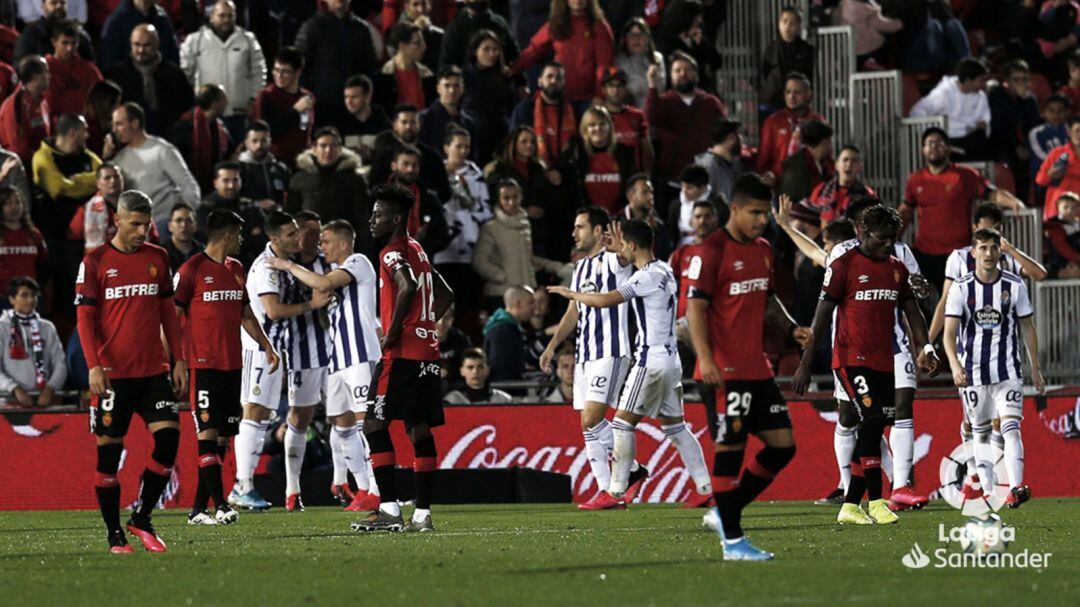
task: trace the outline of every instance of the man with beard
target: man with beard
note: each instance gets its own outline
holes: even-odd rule
[[[602,84],[601,92],[604,100],[603,105],[611,116],[617,142],[634,149],[634,157],[636,161],[636,171],[651,172],[655,159],[655,155],[649,135],[649,126],[644,114],[641,110],[628,103],[628,74],[620,68],[610,67],[605,70],[601,80]]]
[[[799,151],[801,126],[810,120],[825,121],[822,117],[810,109],[813,92],[809,78],[805,75],[797,72],[793,72],[786,75],[784,94],[785,108],[770,115],[762,125],[760,150],[757,159],[757,169],[760,174],[772,173],[777,179],[781,174],[781,164],[789,156]]]
[[[243,240],[239,250],[236,255],[245,267],[250,267],[251,263],[265,247],[268,241],[265,231],[265,214],[256,203],[242,195],[243,179],[243,170],[239,162],[225,161],[216,165],[213,182],[213,189],[204,199],[201,205],[197,208],[196,216],[199,235],[209,236],[207,225],[209,215],[215,210],[224,209],[235,213],[241,217],[244,223],[242,232]]]
[[[158,29],[154,25],[140,24],[132,30],[130,39],[131,53],[128,59],[109,68],[106,73],[106,78],[118,84],[123,92],[122,101],[135,102],[145,109],[147,115],[146,130],[153,135],[161,135],[177,121],[180,116],[194,105],[194,91],[179,67],[162,54]]]
[[[659,181],[668,186],[668,195],[662,198],[668,201],[678,185],[674,180],[682,169],[693,162],[693,156],[711,146],[710,130],[717,119],[728,117],[725,105],[719,98],[698,88],[698,63],[690,56],[681,52],[674,52],[671,59],[670,76],[672,88],[662,94],[658,91],[659,75],[656,66],[650,67],[646,75],[649,89],[645,110],[648,121],[653,128],[653,135],[658,145],[658,154],[655,173]]]
[[[375,140],[374,147],[376,154],[373,160],[370,175],[371,183],[378,185],[387,183],[393,170],[391,166],[397,155],[398,148],[407,145],[417,148],[421,154],[418,182],[422,190],[434,190],[440,202],[449,200],[452,195],[442,159],[439,153],[419,140],[420,128],[419,111],[415,106],[408,104],[400,104],[394,108],[391,118],[391,129],[380,134]]]
[[[179,49],[171,19],[165,9],[158,5],[158,0],[124,0],[104,23],[101,35],[101,48],[102,54],[99,64],[104,70],[123,62],[130,49],[128,45],[132,31],[139,26],[152,26],[161,37],[161,52],[166,61],[179,64]]]
[[[46,55],[52,51],[51,34],[57,24],[67,18],[67,0],[42,0],[42,17],[35,21],[28,23],[17,40],[11,60],[13,64],[28,55]],[[90,61],[94,60],[93,44],[88,34],[84,31],[80,31],[78,39],[78,51],[80,56]]]
[[[876,193],[861,178],[862,163],[860,149],[853,145],[845,145],[841,150],[835,163],[836,175],[831,179],[815,186],[809,198],[809,203],[820,212],[820,222],[822,228],[835,219],[842,218],[852,201],[860,197],[876,197]]]
[[[271,136],[269,124],[261,120],[254,120],[248,127],[243,150],[238,157],[240,168],[242,184],[241,194],[255,201],[263,211],[268,212],[282,205],[290,176],[289,168],[271,153]]]
[[[575,112],[565,96],[565,68],[559,63],[552,60],[543,65],[537,83],[537,91],[531,96],[521,101],[515,108],[510,119],[511,130],[523,125],[530,126],[535,130],[537,141],[537,157],[543,161],[550,167],[557,166],[562,151],[568,148],[570,140],[578,134],[578,128]]]
[[[740,131],[741,125],[738,121],[721,119],[715,122],[710,131],[712,146],[694,157],[694,163],[703,166],[709,174],[709,184],[713,195],[723,195],[726,202],[730,201],[735,181],[745,172],[741,159],[742,148]]]
[[[419,181],[420,166],[421,160],[420,151],[413,146],[406,145],[398,148],[391,166],[393,172],[391,181],[411,192],[416,201],[408,219],[408,230],[421,244],[428,255],[432,257],[448,245],[450,238],[442,206],[432,191],[424,189]]]

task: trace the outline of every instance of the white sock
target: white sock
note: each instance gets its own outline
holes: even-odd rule
[[[671,425],[665,425],[661,427],[664,433],[675,445],[694,483],[696,492],[703,495],[712,493],[711,475],[706,465],[700,444],[690,431],[685,422]]]
[[[260,451],[257,447],[262,428],[259,422],[252,420],[242,420],[240,424],[234,443],[236,466],[237,491],[242,494],[249,493],[253,488],[253,476],[258,460],[258,456]]]
[[[1001,431],[995,429],[991,432],[990,441],[991,444],[997,451],[1004,452],[1005,446],[1005,441],[1002,435]]]
[[[890,446],[892,451],[893,469],[892,481],[894,489],[908,486],[913,462],[914,436],[914,419],[896,420],[890,436]]]
[[[370,459],[370,448],[364,432],[364,420],[360,419],[356,423],[357,434],[363,443],[365,455],[366,475],[366,480],[355,479],[359,488],[366,490],[377,495],[379,492]]]
[[[961,436],[963,449],[962,456],[966,465],[968,482],[972,482],[973,478],[978,472],[973,444],[973,435],[971,431],[965,428],[962,423],[961,428]]]
[[[989,428],[979,428],[977,427],[973,429],[974,438],[973,447],[974,456],[979,473],[980,483],[985,494],[988,495],[993,492],[995,483],[994,474],[994,466],[995,460],[993,448],[989,441],[989,436],[990,432]]]
[[[892,486],[896,486],[896,485],[893,475],[893,458],[888,443],[883,435],[880,442],[881,458],[881,468],[883,475],[883,483],[886,476],[887,476]]]
[[[288,424],[284,439],[286,480],[286,496],[300,493],[300,475],[306,449],[306,431],[300,431],[292,425]]]
[[[412,515],[412,520],[418,523],[429,517],[430,517],[430,509],[416,508]]]
[[[343,427],[335,426],[331,436],[337,436],[344,462],[349,472],[351,472],[360,489],[366,490],[368,471],[367,453],[364,442],[354,427]]]
[[[1009,480],[1010,487],[1016,487],[1023,484],[1024,466],[1024,449],[1020,429],[1020,422],[1014,419],[1002,420],[1001,428],[1004,441],[1005,462]]]
[[[335,425],[330,434],[329,440],[331,449],[333,472],[332,483],[335,486],[348,484],[348,467],[345,461],[345,455],[342,451],[342,439],[338,432],[336,432],[337,427]]]
[[[636,439],[634,426],[623,420],[616,418],[611,423],[614,444],[610,483],[608,487],[608,492],[615,497],[621,497],[627,490],[630,471],[636,455]]]
[[[400,516],[401,512],[399,503],[395,501],[390,501],[388,502],[382,502],[379,507],[381,511],[391,516]]]
[[[856,429],[845,427],[837,423],[834,432],[834,451],[840,474],[841,485],[845,493],[850,485],[851,475],[851,470],[850,466],[856,443]]]
[[[604,443],[601,437],[605,434],[610,435],[612,431],[609,422],[603,420],[595,426],[583,431],[586,452],[592,473],[596,482],[598,490],[608,490],[611,477],[609,463],[611,451]]]

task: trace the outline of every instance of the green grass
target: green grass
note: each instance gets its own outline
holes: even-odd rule
[[[232,527],[187,527],[184,513],[170,510],[154,517],[158,530],[169,545],[169,553],[155,556],[141,550],[129,556],[108,556],[97,512],[0,512],[0,603],[7,605],[288,605],[292,604],[405,605],[678,605],[875,604],[923,605],[935,600],[935,606],[1013,604],[1080,605],[1080,547],[1077,521],[1080,499],[1040,499],[1002,515],[1018,532],[1010,551],[1052,552],[1048,567],[1042,570],[906,569],[899,560],[917,541],[928,554],[938,547],[938,524],[959,525],[966,519],[943,504],[903,515],[899,525],[866,528],[835,525],[835,509],[803,503],[754,504],[745,512],[744,525],[755,543],[778,554],[772,563],[724,563],[716,535],[701,529],[702,510],[689,511],[670,506],[636,506],[625,512],[580,513],[568,505],[530,505],[436,506],[437,533],[421,535],[361,535],[349,531],[350,513],[318,507],[301,514],[246,514]]]

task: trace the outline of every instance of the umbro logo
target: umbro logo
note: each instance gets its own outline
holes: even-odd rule
[[[204,283],[207,284],[213,284],[214,280],[213,276],[208,275],[204,277]]]
[[[733,266],[735,271],[742,271],[744,267],[744,262],[740,260],[735,260]]]
[[[868,275],[861,275],[857,278],[860,284],[865,284],[869,282],[869,278]]]
[[[109,278],[116,278],[118,275],[118,270],[115,268],[109,268],[106,272],[106,277]]]

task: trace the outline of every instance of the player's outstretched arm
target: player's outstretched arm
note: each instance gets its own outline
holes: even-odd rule
[[[442,318],[453,304],[455,300],[455,295],[452,289],[438,271],[432,269],[434,297],[435,299],[433,309],[435,319],[438,320]]]
[[[552,373],[551,362],[554,357],[555,352],[559,345],[564,341],[573,333],[576,328],[578,317],[577,307],[571,303],[567,308],[556,327],[555,332],[539,359],[539,368],[546,373]]]
[[[268,318],[275,321],[283,320],[304,314],[323,307],[329,303],[329,296],[325,291],[317,289],[312,291],[312,297],[310,301],[296,304],[283,304],[278,294],[270,293],[260,295],[260,300],[266,312]]]
[[[988,197],[988,200],[993,203],[1002,208],[1014,210],[1021,210],[1027,207],[1023,202],[1012,193],[1000,188],[995,188]]]
[[[797,322],[793,319],[779,298],[775,294],[767,299],[766,310],[766,318],[769,323],[784,331],[798,343],[800,347],[805,347],[809,340],[812,332],[810,328],[804,327],[800,327]]]
[[[913,349],[916,353],[918,367],[928,373],[934,373],[940,364],[933,347],[928,340],[928,332],[926,322],[918,305],[914,298],[909,297],[901,302],[911,337]]]
[[[944,280],[942,292],[939,300],[935,307],[934,313],[930,325],[928,335],[928,343],[935,343],[938,337],[942,334],[942,330],[944,325],[947,297],[953,284],[953,280],[947,277]]]
[[[331,291],[351,283],[354,277],[346,271],[341,269],[336,269],[324,275],[314,272],[291,260],[277,257],[270,257],[266,259],[266,264],[273,269],[289,272],[299,281],[313,289]]]
[[[814,354],[822,335],[827,334],[837,304],[829,299],[822,299],[817,305],[809,339],[805,345],[798,369],[794,375],[791,384],[795,393],[801,395],[805,393],[808,387],[813,363]]]
[[[1033,281],[1038,282],[1045,280],[1048,275],[1046,268],[1036,260],[1014,246],[1002,237],[1001,242],[1002,252],[1012,256],[1019,264],[1024,275],[1031,278]]]
[[[966,387],[968,380],[965,369],[959,360],[956,345],[957,334],[960,320],[956,316],[945,317],[944,324],[944,329],[943,346],[952,371],[953,379],[955,385],[960,388]]]
[[[270,372],[272,373],[276,371],[279,364],[279,357],[274,347],[269,340],[257,318],[254,315],[249,305],[245,305],[243,310],[241,324],[250,337],[256,341],[265,352],[267,360],[270,365]]]
[[[624,302],[626,298],[618,291],[610,291],[602,293],[577,293],[565,287],[559,286],[550,286],[546,288],[549,292],[583,304],[591,307],[602,308],[612,307]]]
[[[397,341],[400,337],[405,317],[411,307],[418,290],[417,282],[410,267],[403,263],[394,274],[394,278],[397,288],[391,320],[387,333],[383,336],[381,345],[384,349]]]
[[[1021,319],[1021,324],[1025,343],[1028,353],[1031,370],[1032,380],[1037,392],[1042,395],[1045,391],[1045,381],[1041,372],[1038,353],[1038,340],[1033,316],[1028,316]]]
[[[791,198],[786,195],[780,195],[779,200],[780,208],[776,215],[776,221],[781,228],[792,240],[802,253],[819,266],[825,267],[827,257],[826,251],[807,235],[790,225],[790,210],[793,204]]]

